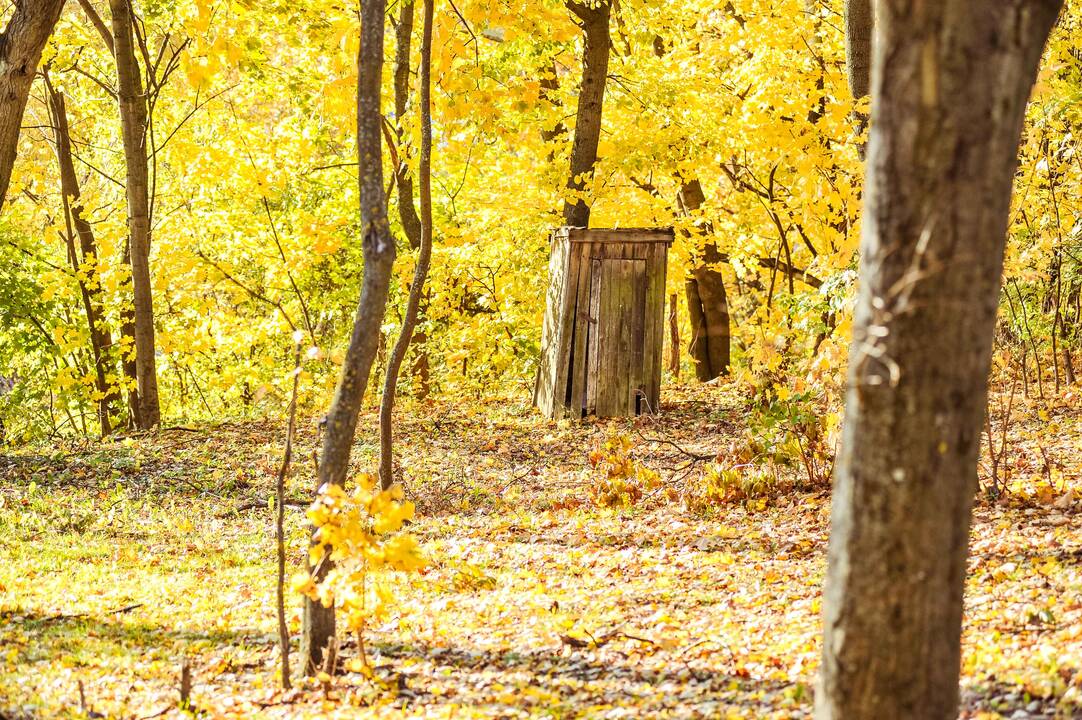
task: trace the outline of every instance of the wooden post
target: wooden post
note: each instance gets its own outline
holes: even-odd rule
[[[668,316],[670,340],[670,358],[669,369],[675,380],[680,378],[680,343],[679,326],[677,308],[678,297],[676,293],[669,294],[669,311]]]

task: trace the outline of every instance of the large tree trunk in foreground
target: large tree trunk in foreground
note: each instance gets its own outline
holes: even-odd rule
[[[383,58],[385,0],[367,0],[362,4],[360,46],[358,54],[357,135],[359,170],[359,192],[364,266],[361,295],[341,375],[327,418],[326,429],[316,487],[326,484],[343,485],[347,475],[359,412],[377,350],[387,303],[392,268],[396,252],[388,222],[386,197],[383,185],[381,121],[381,81]],[[324,650],[336,631],[334,610],[305,598],[301,655],[305,673],[312,674],[322,666]]]
[[[156,370],[154,316],[149,260],[151,239],[150,230],[148,150],[148,110],[135,51],[131,0],[110,0],[114,48],[117,70],[119,104],[126,168],[126,186],[134,310],[134,332],[139,410],[136,419],[138,429],[147,430],[161,423]]]
[[[382,489],[388,489],[393,483],[393,412],[398,378],[402,363],[409,348],[417,322],[431,260],[433,225],[431,191],[432,120],[431,115],[431,75],[433,0],[423,0],[424,10],[420,67],[420,93],[421,143],[419,171],[420,210],[420,226],[421,230],[419,255],[408,297],[406,311],[401,330],[387,365],[380,410],[380,466],[379,473]]]
[[[112,338],[104,318],[104,305],[98,272],[98,251],[92,226],[83,215],[80,187],[74,166],[65,96],[54,88],[46,75],[45,83],[54,129],[54,142],[57,155],[66,216],[69,222],[66,240],[68,248],[69,261],[76,275],[89,331],[92,355],[95,367],[95,385],[97,393],[98,418],[103,438],[112,432],[112,405],[117,393],[110,384],[107,376],[113,369],[114,360],[111,356]],[[80,272],[86,265],[90,265],[85,274]],[[76,235],[79,242],[76,248]]]
[[[1013,180],[1025,108],[1044,44],[1061,4],[1061,0],[893,0],[876,4],[877,38],[873,64],[873,125],[869,148],[859,297],[854,321],[844,435],[835,481],[831,538],[824,601],[824,657],[815,715],[821,720],[945,720],[957,717],[962,601],[970,518]]]
[[[0,208],[4,203],[14,165],[23,115],[31,87],[42,53],[63,8],[64,0],[23,0],[16,3],[14,12],[0,37]]]
[[[696,378],[701,382],[707,382],[729,372],[731,351],[731,339],[730,318],[724,281],[718,265],[727,260],[719,253],[715,241],[707,242],[697,264],[685,279],[685,289],[691,326],[691,340],[688,349],[696,371]],[[698,210],[705,203],[705,196],[699,181],[695,179],[683,184],[678,199],[681,212],[688,214]],[[704,234],[709,235],[713,233],[713,228],[708,222],[701,227]]]
[[[592,7],[572,1],[567,3],[568,9],[580,19],[584,35],[583,73],[578,102],[575,132],[570,167],[569,190],[583,193],[592,177],[597,158],[603,111],[603,103],[611,43],[609,32],[609,23],[611,7],[609,0],[602,0]],[[565,201],[564,220],[566,225],[577,227],[589,227],[590,207],[583,198],[578,198],[574,203]]]

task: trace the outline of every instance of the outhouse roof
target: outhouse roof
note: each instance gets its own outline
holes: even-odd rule
[[[588,228],[564,226],[556,229],[554,234],[558,237],[567,237],[572,243],[579,242],[587,242],[594,243],[603,242],[626,243],[663,243],[669,245],[674,241],[674,231],[672,227],[634,228]]]

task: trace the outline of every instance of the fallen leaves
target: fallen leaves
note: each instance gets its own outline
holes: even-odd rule
[[[275,434],[252,425],[215,430],[220,455],[211,455],[206,435],[165,433],[33,465],[20,459],[0,480],[0,548],[7,560],[0,571],[0,710],[33,706],[41,717],[76,713],[80,680],[90,709],[110,717],[175,717],[181,656],[191,658],[193,704],[209,717],[808,717],[819,654],[820,593],[830,504],[820,494],[782,495],[759,510],[732,503],[694,514],[660,495],[625,509],[594,508],[582,480],[591,447],[607,436],[608,425],[553,425],[514,405],[489,404],[477,409],[434,405],[428,413],[403,414],[403,470],[410,498],[426,509],[409,528],[433,562],[423,573],[396,582],[394,611],[366,631],[367,666],[351,637],[343,637],[339,672],[285,695],[277,691],[271,512],[226,512],[247,496],[265,497],[273,483]],[[965,717],[1075,717],[1082,707],[1082,533],[1073,505],[1064,509],[1026,503],[979,506],[975,517],[967,599],[963,691]],[[692,454],[725,446],[729,425],[703,423],[700,409],[680,402],[649,423],[649,437],[670,437],[679,447],[654,442],[637,448],[637,461],[671,483]],[[307,538],[301,511],[289,510],[287,527],[297,571]],[[311,481],[302,467],[290,480],[291,495],[303,498]],[[85,471],[77,483],[56,480],[65,462]],[[372,458],[372,437],[362,436],[356,454],[362,467]],[[286,611],[294,639],[301,628],[298,597]],[[142,458],[118,486],[111,472]],[[213,473],[219,473],[220,488],[209,494]],[[635,438],[634,422],[618,429]]]

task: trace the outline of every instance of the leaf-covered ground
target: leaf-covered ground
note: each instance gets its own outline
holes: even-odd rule
[[[282,428],[272,423],[171,430],[107,443],[0,458],[0,717],[175,717],[181,659],[190,659],[193,707],[207,717],[809,717],[817,662],[820,600],[829,509],[826,491],[793,491],[767,504],[732,504],[693,513],[678,498],[714,454],[731,443],[743,421],[714,388],[669,391],[662,417],[617,423],[644,465],[659,472],[663,485],[629,509],[600,509],[589,503],[590,451],[610,430],[609,424],[550,424],[519,403],[427,404],[400,412],[399,444],[406,488],[418,503],[419,521],[414,526],[434,564],[425,574],[402,581],[396,618],[365,636],[375,681],[347,669],[358,648],[352,638],[342,645],[343,672],[329,684],[311,683],[285,695],[276,688],[273,528],[268,501],[282,449]],[[966,614],[963,693],[964,717],[1082,718],[1082,534],[1077,497],[1082,483],[1077,411],[1065,406],[1011,423],[1008,461],[1016,487],[1008,501],[980,504],[975,517]],[[291,562],[298,566],[305,543],[302,507],[310,495],[316,426],[305,426],[289,487]],[[356,456],[358,469],[374,467],[374,415],[363,418]],[[294,640],[299,630],[299,600],[290,609]]]

